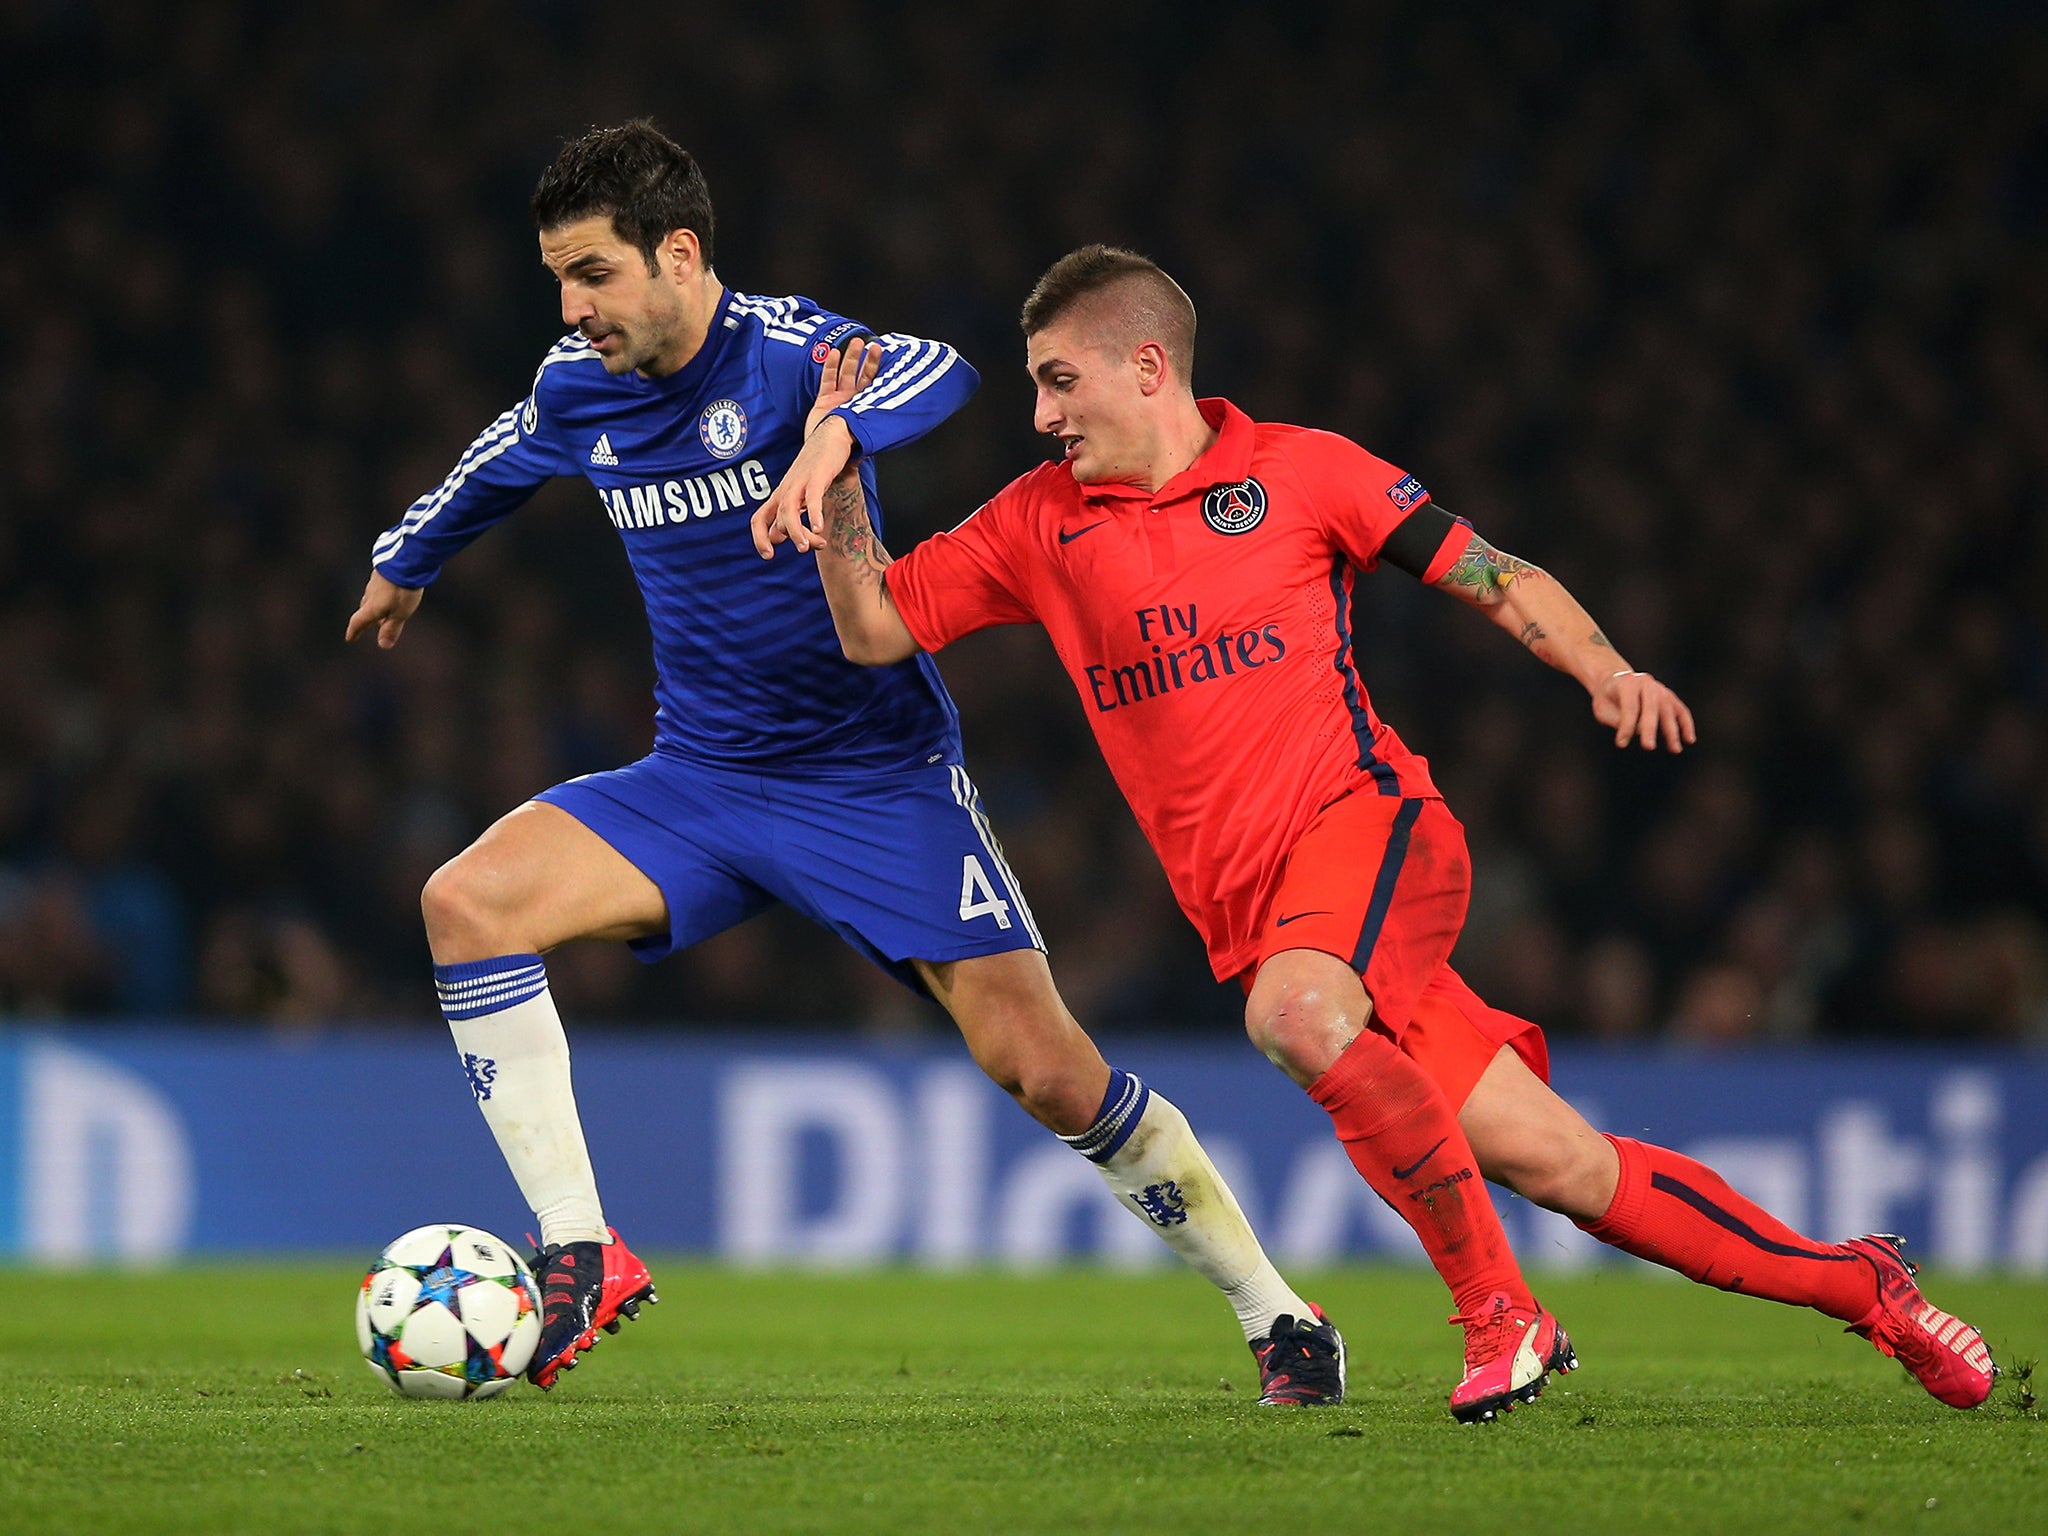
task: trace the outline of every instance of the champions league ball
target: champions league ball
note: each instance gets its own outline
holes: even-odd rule
[[[466,1399],[494,1396],[518,1379],[534,1353],[541,1332],[539,1288],[526,1265],[512,1248],[483,1230],[456,1225],[430,1225],[410,1231],[387,1246],[361,1282],[356,1305],[357,1340],[369,1366],[394,1392],[411,1397]]]

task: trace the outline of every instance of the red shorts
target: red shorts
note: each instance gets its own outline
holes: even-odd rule
[[[1447,964],[1465,918],[1472,876],[1463,828],[1440,799],[1408,799],[1360,792],[1336,801],[1314,818],[1290,851],[1281,882],[1262,926],[1259,964],[1287,949],[1315,949],[1344,959],[1360,977],[1374,1005],[1371,1026],[1392,1039],[1438,1083],[1455,1109],[1461,1106],[1502,1045],[1511,1045],[1540,1079],[1548,1080],[1547,1047],[1539,1026],[1484,1003]],[[1257,966],[1240,978],[1249,992]]]

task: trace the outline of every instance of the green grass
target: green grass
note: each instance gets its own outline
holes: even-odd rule
[[[1587,1366],[1497,1427],[1459,1428],[1443,1410],[1459,1354],[1444,1295],[1430,1276],[1365,1269],[1316,1277],[1310,1288],[1348,1331],[1352,1400],[1334,1411],[1257,1410],[1252,1364],[1221,1301],[1183,1273],[810,1277],[657,1264],[664,1301],[547,1397],[523,1385],[496,1402],[451,1405],[393,1399],[356,1358],[350,1318],[355,1272],[336,1264],[220,1266],[134,1276],[8,1273],[0,1333],[0,1533],[592,1532],[1214,1532],[1761,1531],[2034,1531],[2048,1528],[2048,1434],[2014,1368],[1986,1410],[1962,1415],[1930,1401],[1895,1366],[1818,1316],[1632,1274],[1547,1282],[1542,1294],[1571,1328]],[[2048,1286],[1934,1281],[1937,1302],[1980,1323],[2008,1367],[2048,1346]]]

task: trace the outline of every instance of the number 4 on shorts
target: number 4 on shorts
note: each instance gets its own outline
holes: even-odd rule
[[[998,896],[981,863],[975,855],[964,855],[959,912],[960,920],[967,921],[985,915],[993,915],[1000,930],[1011,928],[1010,905]]]

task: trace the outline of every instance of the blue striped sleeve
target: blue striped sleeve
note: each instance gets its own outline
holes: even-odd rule
[[[500,415],[470,444],[440,484],[417,499],[398,523],[381,534],[372,547],[374,570],[400,587],[415,588],[431,584],[445,563],[466,545],[516,510],[547,480],[564,472],[559,451],[551,439],[542,395],[551,365],[592,356],[587,346],[573,338],[557,345],[542,362],[529,397]]]
[[[951,345],[892,332],[879,338],[883,349],[879,372],[873,382],[833,413],[845,421],[863,455],[876,454],[914,441],[946,419],[969,400],[980,383],[978,374]]]

